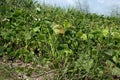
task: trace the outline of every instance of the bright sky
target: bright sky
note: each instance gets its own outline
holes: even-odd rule
[[[47,4],[59,6],[63,7],[67,7],[71,6],[75,7],[76,5],[76,1],[80,1],[82,5],[87,4],[89,5],[90,12],[93,13],[103,14],[108,15],[111,11],[112,8],[118,7],[120,11],[120,0],[36,0],[39,2],[45,2]]]

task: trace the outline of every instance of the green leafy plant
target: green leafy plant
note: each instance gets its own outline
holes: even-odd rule
[[[114,80],[114,76],[120,77],[119,75],[120,65],[120,61],[119,63],[120,57],[120,19],[112,16],[107,17],[95,14],[86,13],[75,9],[62,9],[58,7],[47,6],[45,5],[39,4],[30,0],[4,0],[0,1],[0,35],[0,57],[2,57],[6,56],[5,61],[9,61],[11,59],[13,60],[11,61],[20,60],[26,63],[31,63],[40,64],[44,66],[47,65],[51,70],[53,69],[57,69],[58,71],[58,75],[53,77],[60,79],[75,79],[73,80],[83,79],[87,80],[88,79],[92,80],[93,79],[97,80],[99,79],[103,80],[104,79],[109,79],[113,78]],[[25,72],[29,74],[30,72],[26,70]]]

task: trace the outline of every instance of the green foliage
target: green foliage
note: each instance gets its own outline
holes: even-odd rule
[[[99,16],[95,14],[84,13],[76,10],[74,9],[69,9],[67,10],[59,8],[54,8],[49,6],[41,5],[37,4],[30,0],[2,0],[4,1],[0,1],[1,6],[0,7],[0,56],[6,55],[8,58],[12,58],[13,60],[18,59],[19,59],[25,62],[32,62],[42,64],[48,64],[48,66],[52,69],[56,69],[56,68],[60,70],[60,79],[94,79],[96,80],[101,79],[108,79],[112,78],[113,75],[118,76],[119,76],[120,64],[119,59],[120,61],[120,19],[113,17],[109,17]],[[112,68],[111,65],[115,65]]]

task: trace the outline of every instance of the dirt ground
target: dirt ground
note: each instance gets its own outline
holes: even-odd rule
[[[1,60],[0,61],[0,80],[53,80],[53,77],[57,74],[57,70],[49,70],[51,69],[47,66],[44,66],[44,67],[40,65],[36,64],[38,65],[34,65],[31,63],[25,63],[19,60],[17,60],[14,62],[8,61],[10,62],[5,62]]]

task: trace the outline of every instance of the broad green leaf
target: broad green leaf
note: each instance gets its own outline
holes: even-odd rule
[[[38,35],[37,36],[38,40],[43,41],[47,38],[46,37],[45,34],[40,34]]]
[[[92,34],[100,34],[101,32],[101,30],[99,29],[95,30],[94,31],[93,29]]]
[[[89,59],[91,60],[87,60],[89,61],[85,64],[87,64],[86,69],[87,72],[89,72],[93,64],[93,59]]]
[[[107,29],[103,29],[102,32],[103,36],[107,37],[109,32],[109,30]]]
[[[80,37],[84,34],[80,31],[78,33],[77,31],[76,37]]]
[[[25,33],[25,39],[27,40],[31,39],[31,34],[29,33]]]
[[[34,28],[33,29],[34,32],[40,31],[39,28],[41,27],[36,27]]]
[[[69,49],[68,44],[59,44],[58,49],[59,50],[65,49]]]
[[[112,34],[111,34],[113,37],[113,39],[120,39],[120,33],[118,32],[112,32]]]
[[[116,75],[119,76],[120,74],[120,68],[116,67],[115,66],[112,70],[111,68],[112,74],[112,75]]]
[[[52,26],[53,31],[57,34],[64,34],[64,30],[62,26],[60,25],[56,25],[58,24]]]
[[[69,22],[63,22],[63,27],[64,25],[65,29],[74,29],[76,27],[72,26],[73,25]]]
[[[88,35],[90,39],[94,38],[94,35],[92,34],[88,34]]]
[[[51,24],[51,22],[47,20],[44,22],[47,24]]]
[[[36,9],[39,13],[41,10],[38,6]]]
[[[72,55],[73,53],[74,52],[70,49],[66,49],[65,48],[64,53],[66,53],[66,56]]]
[[[21,15],[22,14],[22,10],[15,10],[15,11],[13,15],[15,17],[17,17]]]
[[[84,40],[87,40],[87,36],[88,35],[84,34],[80,37]]]
[[[110,51],[106,51],[105,54],[109,56],[113,56],[114,52],[109,50]]]
[[[117,63],[119,62],[119,60],[117,56],[114,56],[113,59],[114,62]]]
[[[110,67],[108,68],[112,68],[114,65],[114,63],[112,61],[108,60],[107,59],[106,64]]]

